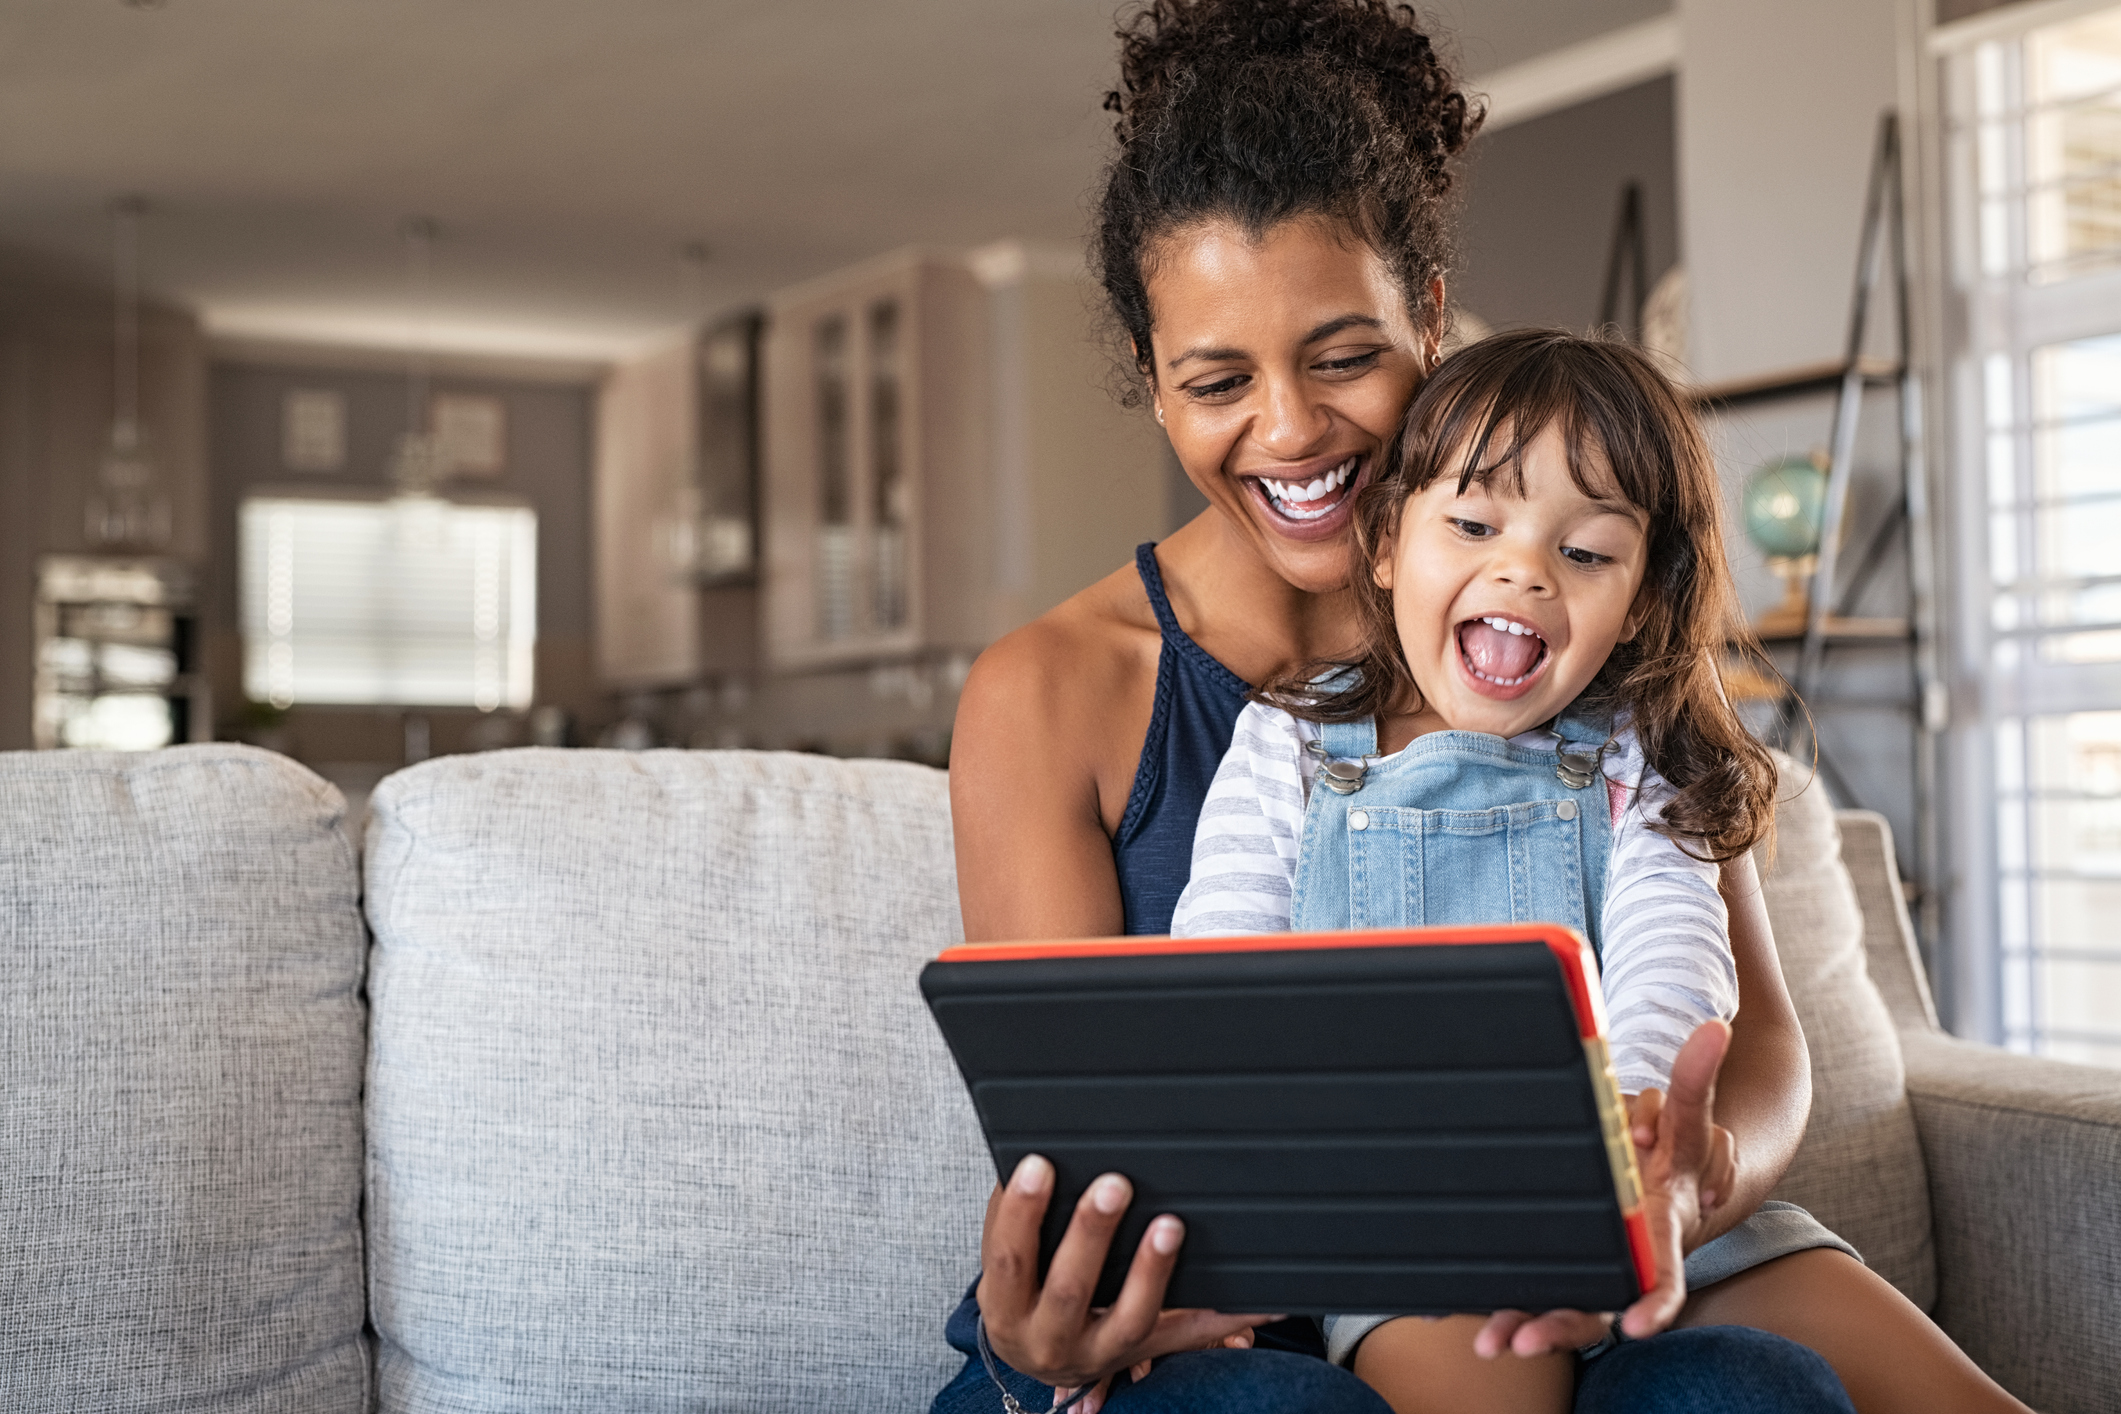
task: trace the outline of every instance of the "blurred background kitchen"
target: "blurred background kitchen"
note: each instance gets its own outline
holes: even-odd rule
[[[1112,0],[819,0],[803,5],[557,0],[12,0],[0,10],[0,748],[118,748],[238,738],[298,757],[360,800],[381,775],[434,754],[524,745],[791,749],[945,762],[957,689],[982,646],[1107,572],[1202,509],[1151,422],[1110,396],[1118,368],[1080,257],[1114,69]],[[1438,0],[1424,7],[1490,114],[1471,151],[1451,303],[1460,340],[1514,324],[1611,325],[1659,349],[1702,407],[1721,456],[1743,591],[1775,669],[1733,670],[1759,728],[1820,759],[1824,789],[1891,818],[1918,922],[1956,1030],[2025,1049],[2121,1064],[2121,499],[2121,5],[2092,0]]]

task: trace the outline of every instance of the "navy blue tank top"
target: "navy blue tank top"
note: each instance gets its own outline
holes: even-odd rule
[[[1189,638],[1179,626],[1166,593],[1151,541],[1136,548],[1136,565],[1162,634],[1153,712],[1128,801],[1113,842],[1127,934],[1167,934],[1177,901],[1188,881],[1194,833],[1209,785],[1228,747],[1251,687]]]

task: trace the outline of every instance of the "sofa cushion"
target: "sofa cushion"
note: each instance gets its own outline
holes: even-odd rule
[[[360,1414],[371,1406],[370,1360],[363,1334],[360,1112],[365,1020],[360,993],[365,950],[355,866],[336,791],[292,762],[250,748],[212,745],[141,754],[57,752],[0,755],[0,1205],[0,1409],[11,1411],[315,1411]]]
[[[1813,1099],[1808,1129],[1794,1162],[1772,1196],[1802,1205],[1856,1247],[1871,1266],[1926,1310],[1935,1302],[1936,1281],[1926,1171],[1906,1089],[1902,1056],[1891,1016],[1867,972],[1863,910],[1840,856],[1839,832],[1825,786],[1807,769],[1778,752],[1782,781],[1774,859],[1763,867],[1764,894],[1784,972],[1807,1041],[1813,1078]]]
[[[369,1134],[372,1301],[384,1411],[922,1408],[955,1363],[941,1326],[976,1267],[979,1217],[994,1176],[963,1088],[916,991],[919,965],[960,936],[944,775],[921,767],[782,754],[520,750],[434,760],[386,779],[371,798],[368,912],[375,936]]]

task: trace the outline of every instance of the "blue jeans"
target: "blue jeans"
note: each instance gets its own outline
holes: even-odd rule
[[[1855,1414],[1841,1382],[1821,1355],[1786,1338],[1742,1326],[1710,1326],[1678,1330],[1622,1345],[1582,1365],[1574,1405],[1574,1414]]]
[[[1746,1327],[1690,1328],[1623,1345],[1583,1365],[1574,1406],[1575,1414],[1855,1414],[1838,1379],[1820,1355],[1783,1338]],[[1209,1350],[1164,1358],[1141,1385],[1121,1384],[1105,1407],[1113,1414],[1391,1414],[1382,1398],[1348,1372],[1314,1357],[1276,1350]],[[1000,1414],[1001,1397],[976,1355],[933,1403],[930,1414]],[[1050,1389],[1004,1368],[1012,1391],[1027,1409],[1042,1411],[1051,1405]]]

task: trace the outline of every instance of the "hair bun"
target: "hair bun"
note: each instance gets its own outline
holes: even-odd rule
[[[1477,130],[1483,114],[1469,103],[1410,6],[1381,0],[1148,0],[1121,25],[1120,87],[1106,95],[1105,108],[1115,113],[1119,152],[1107,171],[1095,250],[1096,265],[1139,370],[1147,374],[1151,318],[1142,275],[1144,251],[1159,236],[1201,219],[1227,219],[1256,234],[1291,216],[1320,215],[1343,222],[1387,262],[1413,315],[1434,315],[1429,286],[1448,267],[1452,161]]]
[[[1411,7],[1383,0],[1148,0],[1120,29],[1121,88],[1105,95],[1104,107],[1120,116],[1115,130],[1123,146],[1134,138],[1137,118],[1152,115],[1158,99],[1173,86],[1192,87],[1263,61],[1311,61],[1367,81],[1389,116],[1437,166],[1460,150],[1478,128],[1482,114],[1468,104]]]

